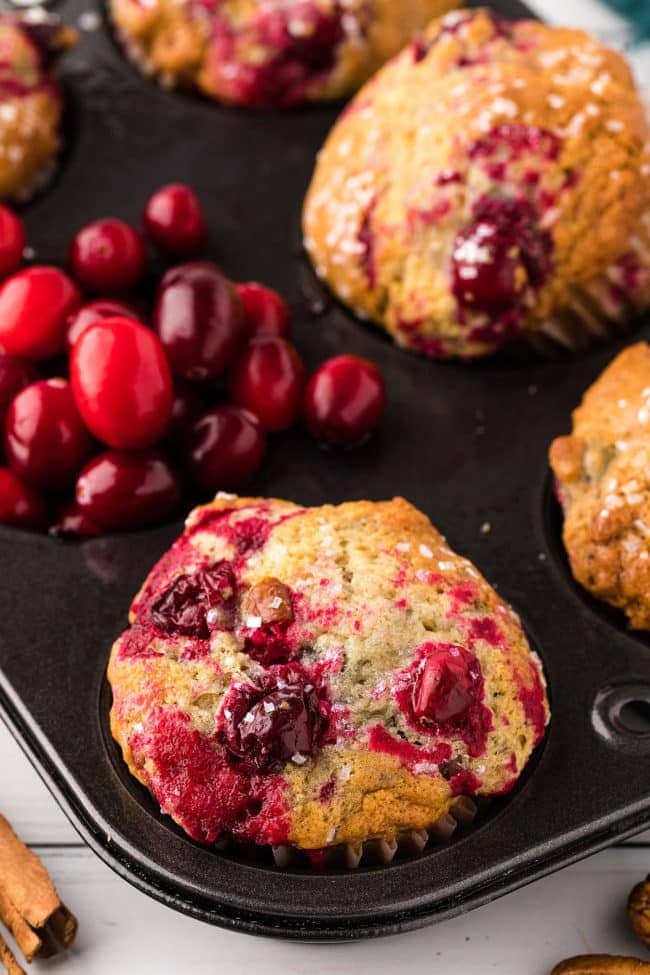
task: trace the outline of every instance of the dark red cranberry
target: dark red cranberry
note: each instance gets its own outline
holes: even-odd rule
[[[230,389],[232,402],[253,412],[267,431],[281,431],[293,425],[300,415],[306,375],[305,368],[295,347],[283,338],[268,336],[253,340],[245,347],[235,361],[230,376]]]
[[[79,476],[76,486],[76,500],[81,511],[105,530],[114,531],[130,530],[163,522],[174,514],[180,502],[181,490],[177,475],[164,458],[155,451],[127,451],[109,450],[99,455],[88,463]]]
[[[149,446],[159,439],[169,423],[172,411],[173,389],[171,375],[163,347],[155,333],[138,322],[124,318],[106,318],[90,326],[75,343],[70,358],[70,381],[76,404],[85,423],[97,438],[112,447],[129,449]]]
[[[244,310],[244,325],[250,338],[269,335],[289,339],[291,328],[289,307],[279,293],[256,282],[247,282],[236,285]]]
[[[207,235],[206,225],[200,202],[192,189],[184,184],[169,184],[156,191],[148,201],[143,214],[143,222],[145,230],[152,242],[164,253],[177,257],[189,257],[200,251],[205,242]]]
[[[56,378],[38,381],[22,390],[14,399],[8,411],[5,426],[5,452],[9,465],[30,485],[46,491],[58,491],[72,483],[93,449],[93,442],[77,410],[69,384],[65,379]]]
[[[99,320],[111,317],[122,317],[140,320],[138,312],[131,306],[123,302],[104,299],[97,299],[81,306],[68,319],[66,335],[66,346],[69,353],[76,341],[89,326]]]
[[[209,568],[177,576],[166,590],[156,599],[151,608],[151,619],[158,628],[168,635],[183,635],[207,640],[213,630],[232,627],[234,619],[234,607],[237,585],[231,562],[221,560]]]
[[[317,370],[307,385],[304,402],[304,416],[308,429],[316,439],[322,442],[337,445],[352,446],[364,440],[377,424],[384,408],[385,398],[384,382],[380,372],[370,361],[351,355],[342,355],[328,360]]]
[[[25,230],[22,221],[7,207],[0,205],[0,277],[4,278],[16,271],[21,262],[26,240]]]
[[[130,291],[137,285],[144,273],[146,262],[145,250],[139,234],[128,224],[118,219],[108,218],[95,221],[82,228],[74,237],[70,250],[70,261],[74,277],[89,291],[108,293]]]
[[[56,522],[48,529],[51,535],[59,537],[89,537],[101,534],[102,528],[80,509],[75,500],[63,506],[58,513]]]
[[[195,385],[177,380],[174,385],[174,391],[171,417],[163,436],[165,444],[175,451],[186,447],[187,437],[191,428],[205,410],[203,400]]]
[[[50,357],[63,350],[68,316],[80,305],[81,297],[75,285],[67,275],[55,267],[37,265],[20,271],[9,278],[0,286],[0,352],[32,359],[41,359]]]
[[[234,488],[251,476],[261,463],[266,451],[266,439],[263,429],[255,416],[248,412],[233,406],[219,406],[205,413],[193,426],[189,436],[189,448],[187,454],[187,464],[197,486],[205,493],[213,493],[221,489]]]
[[[177,376],[192,381],[201,381],[219,376],[230,362],[243,335],[243,309],[235,287],[212,263],[205,261],[184,264],[174,268],[165,274],[159,287],[153,316],[153,323],[167,352],[172,369]]]
[[[448,645],[440,645],[425,657],[417,674],[412,693],[412,705],[415,716],[425,723],[432,723],[439,726],[457,723],[481,697],[483,682],[480,664],[476,656],[460,646]]]
[[[278,771],[288,761],[303,765],[321,744],[327,723],[328,703],[322,699],[304,671],[297,665],[275,666],[261,676],[257,685],[249,684],[235,684],[224,699],[221,715],[222,729],[225,743],[233,758],[256,770],[266,772]]]
[[[492,316],[498,316],[517,309],[522,303],[528,288],[540,288],[546,278],[550,267],[551,240],[548,233],[540,228],[534,208],[527,200],[485,197],[473,207],[473,221],[458,232],[454,243],[452,261],[452,291],[462,307]]]
[[[21,390],[38,379],[38,373],[34,365],[27,360],[23,360],[0,354],[0,430],[4,430],[6,415],[12,400]]]
[[[0,523],[31,529],[43,528],[47,520],[47,513],[42,499],[12,471],[6,468],[0,468]]]

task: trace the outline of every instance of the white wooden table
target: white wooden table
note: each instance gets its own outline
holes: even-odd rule
[[[37,975],[59,969],[70,975],[187,975],[212,972],[234,975],[414,975],[437,972],[446,975],[483,975],[488,970],[504,975],[545,975],[560,958],[589,951],[634,954],[644,950],[628,930],[624,907],[629,889],[650,870],[650,833],[635,842],[614,848],[468,915],[423,930],[388,939],[343,946],[304,946],[258,939],[213,928],[168,910],[126,884],[85,848],[5,728],[0,723],[0,809],[45,862],[65,901],[80,917],[80,936],[69,956],[32,965]]]

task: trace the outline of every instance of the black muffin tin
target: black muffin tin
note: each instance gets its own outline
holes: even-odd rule
[[[571,410],[623,341],[582,354],[551,359],[504,357],[472,364],[435,363],[398,350],[377,330],[364,326],[335,304],[315,315],[321,297],[298,254],[300,208],[317,150],[337,115],[335,106],[266,114],[223,109],[208,101],[162,90],[140,77],[115,44],[103,12],[100,25],[65,62],[68,144],[57,179],[24,212],[38,261],[62,262],[71,234],[86,221],[107,214],[135,220],[150,191],[167,181],[184,180],[195,186],[205,204],[212,235],[209,252],[235,279],[257,278],[278,288],[295,304],[295,339],[310,366],[342,350],[368,356],[380,366],[387,380],[390,401],[379,432],[353,453],[322,452],[301,430],[273,438],[267,462],[246,491],[313,504],[402,494],[429,515],[455,549],[472,559],[522,617],[531,641],[544,659],[554,716],[545,740],[513,795],[493,805],[476,826],[441,848],[387,866],[318,874],[247,862],[201,847],[184,836],[127,773],[107,730],[110,694],[104,676],[109,646],[125,625],[129,600],[150,568],[181,529],[181,521],[155,530],[70,544],[8,529],[0,529],[0,710],[10,728],[83,838],[120,875],[158,900],[202,920],[245,932],[307,940],[342,940],[399,932],[470,909],[650,825],[650,735],[645,717],[650,700],[650,642],[578,589],[568,573],[546,461],[551,438],[569,429]],[[73,22],[89,10],[90,0],[68,0],[58,9]],[[641,323],[625,340],[650,336],[650,325]],[[502,5],[504,15],[522,13],[522,7]]]

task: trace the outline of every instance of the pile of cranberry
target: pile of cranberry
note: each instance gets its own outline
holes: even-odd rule
[[[265,456],[268,434],[288,429],[302,418],[311,434],[323,444],[352,446],[364,440],[378,421],[384,402],[383,378],[371,362],[346,354],[325,361],[309,380],[300,355],[290,340],[290,311],[279,293],[256,283],[234,284],[211,261],[194,259],[171,267],[160,279],[150,317],[134,299],[146,269],[145,241],[137,229],[118,219],[100,219],[84,227],[74,236],[69,253],[70,274],[54,266],[36,265],[19,270],[25,245],[25,229],[17,216],[0,205],[0,415],[5,466],[0,466],[0,519],[2,523],[67,535],[87,535],[132,529],[165,521],[180,510],[183,496],[205,500],[219,490],[236,488],[254,473]],[[145,235],[166,258],[193,258],[206,242],[206,225],[198,199],[189,187],[174,183],[155,192],[142,214]]]

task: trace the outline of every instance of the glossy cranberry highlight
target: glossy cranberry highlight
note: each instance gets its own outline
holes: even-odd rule
[[[156,191],[148,201],[143,214],[143,223],[147,234],[153,243],[164,253],[177,257],[191,257],[200,251],[207,238],[207,228],[199,200],[193,190],[185,184],[169,184]]]
[[[107,218],[92,222],[80,230],[73,240],[70,250],[70,264],[75,277],[87,290],[104,293],[123,292],[133,289],[139,282],[145,270],[146,256],[142,241],[136,230],[124,221],[112,218]]]
[[[212,630],[230,628],[234,619],[234,607],[237,585],[232,566],[227,560],[222,560],[209,568],[177,576],[166,590],[156,599],[151,608],[151,618],[155,626],[168,635],[178,635],[208,639]]]
[[[342,355],[326,361],[313,375],[307,386],[304,401],[304,417],[308,429],[317,440],[331,445],[353,446],[363,441],[378,423],[385,404],[385,390],[383,378],[376,366],[368,360],[351,355]]]
[[[240,354],[233,365],[230,377],[230,390],[233,403],[253,412],[267,431],[275,432],[287,429],[295,423],[300,415],[306,375],[305,368],[295,347],[284,339],[278,337],[266,336],[251,341]]]
[[[479,661],[474,655],[460,646],[447,645],[439,647],[425,657],[413,688],[413,713],[425,723],[433,723],[439,726],[457,721],[466,715],[470,708],[474,704],[482,689],[482,675]]]
[[[31,359],[43,359],[54,355],[63,349],[68,316],[80,305],[81,297],[71,278],[57,268],[43,265],[38,265],[20,271],[9,278],[0,286],[0,353]]]
[[[263,336],[274,336],[289,339],[291,330],[290,313],[288,306],[280,294],[274,290],[256,282],[247,282],[236,285],[244,310],[244,323],[247,334],[251,338]]]
[[[212,494],[221,489],[232,489],[249,478],[261,464],[266,451],[266,440],[264,432],[257,418],[249,412],[233,406],[220,406],[206,412],[192,427],[189,437],[189,447],[186,457],[187,465],[196,484],[204,492]]]

